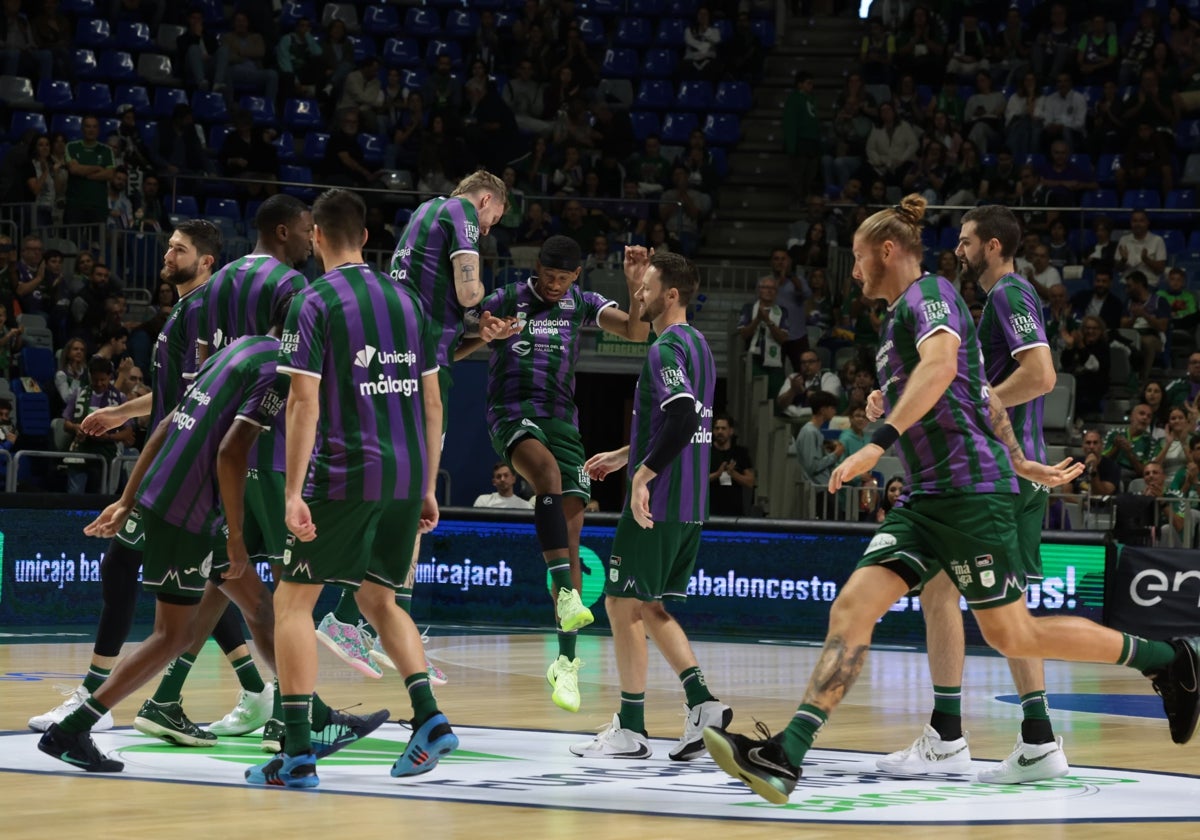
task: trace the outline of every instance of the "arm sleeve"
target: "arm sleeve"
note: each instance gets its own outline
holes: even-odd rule
[[[661,473],[667,465],[676,459],[693,438],[699,426],[701,416],[696,412],[694,400],[683,398],[671,399],[662,409],[666,416],[664,422],[652,443],[651,448],[642,463],[656,473]]]

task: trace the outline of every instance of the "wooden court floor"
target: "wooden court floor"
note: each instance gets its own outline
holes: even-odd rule
[[[1054,805],[1014,805],[1006,816],[1015,824],[831,824],[818,818],[801,825],[732,819],[706,819],[573,809],[569,803],[544,808],[400,798],[326,795],[197,784],[172,784],[86,776],[40,755],[28,772],[0,773],[0,837],[9,839],[77,836],[126,838],[355,837],[449,837],[628,838],[632,836],[740,838],[802,833],[805,838],[1017,838],[1128,838],[1153,830],[1181,837],[1200,837],[1200,823],[1054,822]],[[434,628],[429,653],[451,679],[438,693],[441,706],[455,725],[591,733],[609,721],[617,705],[617,677],[606,635],[581,638],[583,709],[573,716],[552,705],[544,675],[553,649],[552,637],[534,635],[448,635]],[[929,710],[925,655],[911,651],[873,651],[858,685],[816,742],[820,749],[886,752],[906,746],[919,732]],[[780,728],[791,715],[818,652],[814,647],[761,642],[699,642],[694,645],[712,691],[735,709],[734,731],[750,731],[756,718]],[[1181,748],[1171,743],[1164,721],[1134,715],[1054,710],[1054,720],[1074,769],[1088,766],[1182,774],[1200,773],[1200,743]],[[91,641],[8,644],[0,632],[0,732],[25,730],[27,718],[58,703],[54,684],[74,685],[87,666]],[[1009,753],[1018,729],[1019,708],[995,698],[1013,693],[1004,661],[990,656],[970,656],[964,685],[964,715],[974,759],[1001,759]],[[376,681],[355,674],[322,650],[320,692],[334,706],[390,707],[394,719],[410,714],[402,682],[393,672]],[[193,720],[210,722],[227,712],[237,696],[236,680],[211,642],[196,664],[185,690],[186,707]],[[1130,671],[1113,666],[1047,665],[1052,706],[1056,695],[1151,695],[1148,683]],[[664,663],[652,652],[646,723],[651,736],[676,739],[682,728],[682,690]],[[117,727],[128,726],[150,687],[115,710]],[[655,750],[665,758],[666,742]]]

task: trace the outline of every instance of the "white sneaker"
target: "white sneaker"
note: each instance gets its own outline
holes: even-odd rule
[[[922,735],[909,748],[879,758],[876,763],[877,768],[884,772],[902,774],[950,773],[965,773],[970,771],[971,759],[965,731],[962,738],[950,741],[943,741],[934,728],[926,724]]]
[[[68,698],[58,706],[44,714],[29,718],[28,725],[30,729],[39,732],[45,732],[53,724],[61,723],[68,715],[80,707],[91,695],[82,685],[75,688],[60,685],[55,687],[63,695]],[[90,728],[92,732],[107,730],[113,728],[114,722],[111,712],[107,712]]]
[[[621,728],[619,714],[614,714],[611,724],[602,729],[593,740],[570,745],[570,752],[579,757],[594,759],[645,759],[651,757],[652,751],[646,736],[638,732]]]
[[[694,707],[685,706],[686,722],[681,740],[669,751],[669,758],[676,761],[689,761],[704,755],[707,751],[703,738],[703,732],[706,727],[725,729],[732,723],[733,713],[730,707],[714,699],[703,702]]]
[[[252,693],[244,689],[240,692],[237,704],[225,717],[209,726],[207,730],[218,736],[239,736],[248,734],[259,729],[271,718],[274,698],[274,685],[268,682],[262,692]]]
[[[553,687],[552,700],[558,707],[570,712],[578,712],[581,702],[578,681],[578,672],[584,663],[578,658],[571,660],[560,654],[549,667],[546,675],[548,683]]]
[[[1013,753],[997,765],[980,771],[978,781],[990,784],[1015,784],[1052,779],[1067,775],[1071,771],[1062,748],[1062,736],[1057,737],[1054,742],[1027,746],[1019,736]]]

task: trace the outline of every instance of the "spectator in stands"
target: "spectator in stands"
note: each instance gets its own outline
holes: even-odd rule
[[[47,265],[43,255],[43,243],[40,237],[30,233],[24,237],[21,244],[20,257],[15,266],[17,284],[16,289],[17,297],[23,314],[40,315],[48,317],[54,306],[59,278],[47,274]]]
[[[749,451],[736,443],[736,427],[732,416],[722,412],[715,415],[713,420],[709,483],[710,515],[736,517],[745,515],[745,490],[754,488],[756,477]]]
[[[577,199],[570,199],[563,206],[558,234],[563,235],[575,240],[579,245],[581,252],[585,252],[590,248],[594,238],[602,229],[602,225],[597,221],[596,217],[585,214],[582,204]]]
[[[727,75],[736,80],[751,82],[761,78],[766,49],[774,46],[762,44],[753,30],[750,14],[744,10],[738,13],[733,32],[729,40],[724,46],[721,56]]]
[[[1075,492],[1089,494],[1093,496],[1110,496],[1118,492],[1121,485],[1121,468],[1115,461],[1103,454],[1102,434],[1094,429],[1084,432],[1082,440],[1082,457],[1078,459],[1084,462],[1084,471],[1076,480],[1073,485]]]
[[[1088,102],[1083,93],[1074,89],[1070,73],[1062,72],[1057,75],[1055,91],[1039,99],[1036,108],[1041,119],[1040,142],[1053,151],[1053,144],[1060,141],[1067,146],[1068,153],[1082,150],[1083,133],[1088,112]],[[1030,145],[1029,152],[1037,152],[1041,146]]]
[[[1159,465],[1163,471],[1166,483],[1171,483],[1178,472],[1186,467],[1190,459],[1189,455],[1188,440],[1194,430],[1194,421],[1189,420],[1188,410],[1181,406],[1176,406],[1168,409],[1168,420],[1164,435],[1157,445],[1157,449],[1151,462]]]
[[[170,119],[160,124],[155,162],[160,174],[204,174],[209,165],[200,129],[196,124],[191,107],[184,102],[174,106]],[[176,183],[177,189],[191,189],[194,182],[186,181]]]
[[[671,164],[661,151],[661,142],[658,136],[653,134],[646,137],[643,143],[643,151],[630,159],[626,166],[628,174],[637,181],[640,196],[656,197],[669,180],[671,171]]]
[[[1021,17],[1020,8],[1014,4],[1007,9],[1004,23],[996,27],[990,53],[990,69],[1004,85],[1010,85],[1028,69],[1031,53],[1029,38]]]
[[[809,226],[805,240],[796,247],[794,259],[798,266],[805,269],[826,267],[829,259],[829,245],[826,235],[826,229],[823,222],[818,222]]]
[[[94,357],[88,362],[89,384],[74,392],[63,413],[65,431],[74,437],[69,451],[100,455],[109,463],[118,453],[118,444],[132,445],[134,441],[132,423],[128,422],[100,435],[89,435],[82,430],[82,420],[97,409],[123,404],[124,396],[112,385],[113,367],[107,359]],[[107,488],[100,486],[103,468],[99,461],[89,459],[81,465],[67,464],[68,492],[73,494],[106,492]]]
[[[916,163],[908,171],[902,179],[902,192],[907,193],[920,193],[930,205],[942,204],[940,193],[949,170],[946,160],[946,149],[942,144],[931,139],[926,144]]]
[[[277,147],[270,141],[276,132],[273,127],[255,127],[250,112],[240,109],[233,116],[234,131],[227,136],[218,155],[223,174],[231,178],[250,179],[261,182],[278,180],[279,167]],[[265,194],[274,194],[276,187],[259,183],[238,185],[241,192],[252,198],[260,198]]]
[[[1040,243],[1034,250],[1030,262],[1031,268],[1026,277],[1034,287],[1043,301],[1048,300],[1049,290],[1052,286],[1062,285],[1061,273],[1051,265],[1048,246]]]
[[[224,90],[228,55],[217,35],[206,30],[203,13],[196,9],[188,14],[186,31],[177,37],[178,65],[182,68],[184,78],[187,83],[206,91],[211,88],[215,93]]]
[[[781,348],[790,339],[790,328],[787,311],[777,303],[778,283],[774,277],[768,276],[760,279],[757,284],[757,300],[743,306],[738,323],[738,333],[746,345],[746,351],[752,362],[752,374],[768,376],[768,393],[775,394],[784,383],[783,353]]]
[[[883,103],[880,107],[880,124],[873,129],[868,139],[866,149],[869,172],[866,177],[877,177],[883,180],[890,186],[899,186],[905,174],[911,166],[919,149],[918,138],[909,122],[897,120],[895,110],[890,103]]]
[[[1142,122],[1151,125],[1155,131],[1170,132],[1178,119],[1174,103],[1168,93],[1161,88],[1159,77],[1156,71],[1148,67],[1142,73],[1139,87],[1124,100],[1121,118],[1124,125],[1124,135],[1122,139],[1122,147],[1136,135],[1137,128]]]
[[[1014,159],[1012,152],[1005,147],[1001,147],[996,154],[996,162],[986,168],[979,190],[979,199],[1005,204],[1014,203],[1019,175],[1019,168]]]
[[[1051,194],[1042,182],[1041,176],[1031,164],[1025,164],[1020,167],[1020,175],[1016,189],[1016,200],[1013,204],[1014,208],[1023,208],[1018,214],[1027,233],[1031,232],[1040,235],[1047,234],[1051,223],[1059,217],[1059,211],[1050,211],[1043,209],[1051,204]]]
[[[837,396],[824,392],[817,392],[808,400],[812,415],[810,420],[802,426],[794,441],[793,448],[803,475],[812,486],[816,497],[816,517],[822,519],[836,519],[836,498],[826,490],[833,467],[840,461],[845,451],[843,443],[826,440],[821,430],[837,412]]]
[[[685,77],[703,79],[715,82],[721,77],[722,71],[719,58],[721,34],[717,28],[711,25],[710,13],[707,7],[701,6],[696,12],[694,21],[684,32],[685,47],[681,71]]]
[[[981,71],[989,70],[989,62],[987,58],[987,47],[984,35],[980,28],[978,15],[969,8],[963,12],[958,33],[949,46],[950,57],[946,73],[951,76],[970,77]]]
[[[815,268],[808,272],[807,282],[810,292],[809,296],[804,302],[804,323],[807,328],[817,328],[820,332],[822,340],[826,340],[835,323],[835,304],[830,293],[825,269]],[[798,369],[798,365],[793,366]]]
[[[1149,215],[1142,209],[1134,209],[1130,216],[1130,231],[1121,237],[1117,245],[1116,266],[1126,277],[1133,272],[1141,272],[1151,287],[1157,287],[1162,273],[1166,266],[1167,258],[1165,243],[1161,236],[1149,231]]]
[[[1101,154],[1116,154],[1124,149],[1125,124],[1123,115],[1124,105],[1119,99],[1117,85],[1108,81],[1103,87],[1100,97],[1092,108],[1088,123],[1088,140],[1090,152],[1093,156]]]
[[[1076,61],[1084,84],[1096,86],[1110,80],[1115,80],[1117,74],[1119,53],[1116,35],[1109,32],[1107,20],[1103,14],[1094,14],[1091,19],[1089,30],[1080,37],[1076,47]]]
[[[492,469],[492,484],[495,489],[494,493],[478,495],[473,503],[473,507],[492,508],[506,508],[527,510],[533,507],[532,502],[515,494],[516,477],[506,462],[497,462]]]
[[[125,20],[145,23],[155,29],[161,22],[165,13],[165,0],[112,0],[110,8],[110,14],[113,20]],[[176,17],[172,15],[172,21]]]
[[[0,234],[0,302],[11,312],[17,299],[17,291],[18,275],[16,264],[19,258],[16,247],[11,238],[5,234]]]
[[[497,224],[493,226],[490,235],[496,239],[501,254],[507,254],[510,247],[514,244],[525,213],[525,193],[517,184],[517,176],[515,168],[510,165],[503,168],[501,176],[507,190],[507,199],[504,212]]]
[[[1061,219],[1057,219],[1050,225],[1049,240],[1046,245],[1049,255],[1050,264],[1061,273],[1064,267],[1077,265],[1079,261],[1077,256],[1067,239],[1066,225]]]
[[[448,124],[457,125],[457,121],[463,106],[463,84],[453,73],[452,57],[443,53],[437,57],[434,71],[426,78],[421,91],[426,106],[432,116],[442,116]]]
[[[1072,300],[1072,307],[1081,316],[1096,316],[1101,322],[1105,331],[1115,330],[1119,328],[1124,306],[1121,300],[1111,292],[1112,270],[1098,264],[1094,269],[1094,275],[1091,289],[1086,289],[1076,293]]]
[[[1096,236],[1096,243],[1089,254],[1083,255],[1083,265],[1087,268],[1094,270],[1105,270],[1110,276],[1115,267],[1117,251],[1117,242],[1111,238],[1112,230],[1112,222],[1106,217],[1098,217],[1094,223],[1094,232]]]
[[[261,34],[250,29],[249,18],[244,12],[239,11],[234,14],[232,21],[232,30],[223,34],[221,38],[221,45],[227,52],[228,79],[236,87],[244,87],[252,89],[257,93],[261,92],[268,102],[274,105],[278,99],[279,77],[277,70],[265,67],[264,60],[267,53],[266,44]]]
[[[93,262],[86,284],[72,301],[71,308],[71,320],[83,334],[91,334],[105,318],[105,301],[110,297],[120,292],[120,286],[112,276],[109,267],[101,262]]]
[[[52,55],[55,78],[65,78],[70,76],[72,71],[69,61],[73,40],[71,21],[59,11],[59,0],[42,0],[42,12],[31,20],[31,25],[35,44],[39,49],[47,51]]]
[[[621,200],[609,208],[610,233],[616,240],[645,242],[647,237],[650,206],[640,198],[637,180],[627,177],[623,183]]]
[[[528,204],[523,222],[516,236],[515,244],[523,246],[539,246],[554,233],[552,225],[545,213],[541,203],[535,201]]]
[[[381,109],[384,99],[379,73],[380,63],[377,57],[369,54],[360,61],[356,69],[346,75],[336,109],[340,114],[351,109],[357,109],[359,116],[359,125],[362,131],[372,133],[381,133],[387,129],[386,120]]]
[[[593,239],[592,246],[585,259],[584,264],[585,273],[594,269],[609,270],[622,268],[622,256],[620,252],[611,250],[608,237],[605,233],[598,233]]]
[[[11,457],[19,438],[19,434],[12,419],[12,402],[7,399],[0,399],[0,449],[6,452]],[[0,459],[0,491],[6,488],[7,471],[9,459]]]
[[[902,477],[895,476],[887,480],[882,493],[879,495],[878,506],[869,519],[878,523],[882,523],[888,512],[899,502],[904,490],[904,482]]]
[[[485,8],[480,11],[478,28],[474,34],[473,41],[468,51],[470,60],[475,61],[482,61],[489,73],[493,73],[502,68],[506,69],[510,66],[505,57],[508,51],[503,39],[496,26],[495,12]]]
[[[812,189],[819,172],[821,157],[821,128],[813,95],[813,80],[810,74],[798,71],[794,78],[794,86],[784,103],[783,130],[784,147],[790,158],[793,191],[790,206],[795,208]]]
[[[963,134],[984,153],[998,148],[1002,144],[1004,120],[1007,102],[1002,92],[993,90],[991,76],[986,72],[980,72],[976,75],[975,92],[967,99],[964,109]]]
[[[0,9],[0,57],[3,61],[3,75],[18,75],[41,79],[53,78],[53,55],[51,51],[40,47],[35,37],[33,28],[21,9],[21,0],[3,0]]]
[[[1158,40],[1159,28],[1156,12],[1150,9],[1143,9],[1139,15],[1137,28],[1131,31],[1127,37],[1121,58],[1117,82],[1122,87],[1134,84],[1140,77],[1142,69],[1149,64],[1153,48]]]
[[[285,95],[306,98],[314,97],[331,76],[331,72],[323,60],[323,51],[320,43],[312,33],[311,21],[306,17],[300,17],[292,31],[281,36],[275,48],[276,61]]]
[[[51,159],[51,141],[47,134],[38,135],[30,149],[29,162],[23,174],[23,180],[28,189],[28,197],[33,203],[35,224],[40,227],[48,227],[53,223],[58,197],[56,190],[56,175],[60,164]]]
[[[1076,345],[1081,339],[1079,320],[1071,305],[1066,287],[1062,284],[1049,288],[1048,301],[1044,308],[1044,322],[1047,340],[1056,359],[1060,358],[1063,351]]]
[[[116,371],[119,365],[126,356],[129,335],[128,331],[121,322],[122,312],[116,311],[117,307],[113,303],[116,298],[110,298],[105,301],[106,317],[111,310],[114,319],[110,316],[106,318],[107,322],[101,329],[97,337],[97,347],[93,356],[98,356],[110,362],[112,366],[112,371]]]
[[[354,108],[347,108],[338,112],[338,130],[331,134],[324,158],[316,167],[316,173],[324,183],[340,186],[357,187],[365,187],[375,181],[381,173],[368,167],[364,154],[358,142],[358,137],[360,126],[360,112]]]
[[[676,166],[672,171],[672,187],[662,193],[658,214],[668,230],[681,243],[684,255],[692,255],[699,242],[700,225],[706,220],[712,209],[712,199],[704,193],[691,187],[687,170],[681,166]]]
[[[945,68],[946,34],[940,31],[931,15],[929,8],[923,5],[918,5],[913,8],[908,22],[896,40],[895,59],[898,70],[903,74],[911,74],[916,83],[934,86],[940,83]],[[879,82],[888,83],[889,79],[883,78]]]
[[[406,99],[405,106],[392,129],[392,141],[386,151],[388,169],[417,169],[420,158],[422,137],[428,126],[428,113],[424,108],[423,95],[417,91],[411,91]]]
[[[1164,389],[1160,383],[1152,380],[1144,383],[1139,393],[1135,404],[1147,404],[1152,411],[1151,428],[1154,438],[1159,439],[1164,438],[1172,406],[1166,398]]]
[[[24,327],[18,324],[10,317],[8,307],[0,302],[0,376],[7,380],[13,374],[14,362],[23,342]]]
[[[1112,429],[1106,437],[1103,445],[1102,454],[1113,459],[1121,470],[1122,484],[1127,484],[1131,480],[1142,475],[1146,464],[1152,460],[1157,451],[1157,445],[1153,437],[1150,425],[1152,416],[1150,407],[1144,404],[1140,404],[1133,407],[1130,413],[1128,429]]]
[[[916,89],[916,84],[914,78],[911,74],[903,74],[893,93],[891,101],[895,109],[897,119],[907,121],[915,126],[922,119],[923,111]]]
[[[813,409],[812,402],[816,394],[825,393],[835,398],[835,404],[842,391],[841,381],[835,372],[821,367],[820,357],[815,350],[804,350],[800,356],[800,364],[796,372],[786,379],[775,394],[776,412],[793,416],[803,416]]]
[[[1005,112],[1005,127],[1006,143],[1017,160],[1024,160],[1030,154],[1038,151],[1041,147],[1043,112],[1039,105],[1040,98],[1036,75],[1030,72],[1025,74],[1018,89],[1009,97]]]
[[[1169,325],[1170,311],[1165,301],[1151,292],[1145,273],[1138,271],[1133,271],[1125,275],[1124,280],[1128,297],[1125,310],[1121,320],[1121,328],[1133,328],[1140,336],[1139,348],[1134,348],[1135,361],[1140,355],[1140,380],[1146,382],[1158,355],[1165,346],[1164,334]]]
[[[1188,356],[1187,367],[1187,374],[1184,378],[1175,379],[1166,386],[1166,400],[1171,405],[1183,406],[1191,411],[1199,405],[1197,398],[1200,394],[1200,352],[1194,352]]]
[[[520,131],[535,134],[547,134],[551,129],[552,123],[544,118],[545,105],[544,100],[544,85],[535,79],[533,65],[527,58],[517,63],[516,72],[505,85],[503,92],[504,99],[514,114]]]
[[[662,253],[682,253],[684,247],[669,231],[661,220],[655,219],[648,221],[646,240],[647,247]]]
[[[932,111],[928,126],[925,145],[936,143],[944,148],[945,154],[945,161],[948,165],[957,161],[957,157],[963,140],[961,135],[956,128],[958,121],[951,112],[945,109],[939,108]],[[956,109],[961,115],[961,100],[956,100],[960,106]]]
[[[848,76],[844,87],[834,102],[833,130],[838,143],[834,153],[838,157],[861,157],[864,151],[866,140],[878,116],[878,110],[875,98],[866,90],[861,73],[853,72]],[[844,179],[839,178],[837,183],[842,183]]]
[[[581,36],[578,21],[573,19],[567,23],[565,33],[560,33],[559,38],[561,45],[555,65],[550,69],[553,77],[563,68],[570,68],[575,84],[583,91],[588,91],[594,88],[598,82],[601,68]]]
[[[345,23],[335,18],[329,25],[321,57],[324,67],[325,86],[320,91],[331,101],[336,101],[336,97],[340,96],[342,86],[346,77],[356,66],[353,43],[349,39]]]
[[[110,231],[125,231],[131,229],[133,222],[133,208],[128,195],[128,170],[123,166],[119,166],[114,169],[113,176],[108,183],[107,194],[107,202],[108,210],[107,225]]]
[[[1158,290],[1157,295],[1165,301],[1170,312],[1170,320],[1169,329],[1173,331],[1181,331],[1192,334],[1200,321],[1200,308],[1195,294],[1186,288],[1186,276],[1182,269],[1174,267],[1168,270],[1165,287]]]
[[[1117,190],[1123,193],[1128,189],[1157,189],[1165,193],[1170,191],[1173,185],[1173,159],[1170,140],[1165,134],[1155,131],[1149,123],[1143,122],[1137,126],[1136,134],[1129,143],[1116,170]]]
[[[1193,547],[1197,546],[1195,529],[1198,521],[1197,502],[1200,497],[1200,436],[1193,435],[1188,441],[1189,457],[1184,468],[1177,471],[1166,493],[1184,500],[1187,504],[1176,509],[1182,520],[1185,516],[1192,530],[1191,534],[1183,536],[1184,544]]]
[[[1178,63],[1184,79],[1191,75],[1197,63],[1198,53],[1197,26],[1184,4],[1172,4],[1168,14],[1168,34],[1167,41],[1171,52]]]
[[[139,229],[143,231],[165,231],[169,229],[169,222],[166,207],[162,197],[159,178],[151,172],[143,177],[140,192],[134,195],[134,210]]]
[[[528,60],[533,68],[533,78],[540,82],[548,82],[551,78],[551,69],[553,58],[552,52],[546,41],[543,28],[539,24],[531,23],[523,30],[524,38],[517,38],[518,28],[514,25],[515,50],[514,57],[515,61]]]
[[[84,116],[81,122],[82,138],[68,143],[66,147],[66,163],[69,175],[67,186],[64,219],[65,225],[103,225],[108,216],[107,195],[107,182],[112,179],[114,172],[114,161],[111,149],[98,141],[100,125],[97,117],[89,114]]]
[[[584,168],[578,147],[574,145],[566,145],[563,150],[563,158],[554,169],[550,179],[550,187],[556,195],[573,194],[581,190],[584,178]]]
[[[1061,3],[1055,3],[1051,8],[1049,16],[1049,26],[1041,31],[1035,39],[1031,55],[1032,67],[1037,79],[1045,81],[1054,78],[1068,67],[1075,54],[1075,50],[1078,42],[1068,21],[1067,7]]]

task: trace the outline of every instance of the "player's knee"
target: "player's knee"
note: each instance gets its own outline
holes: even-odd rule
[[[642,616],[643,603],[637,599],[607,595],[605,599],[605,608],[611,622],[630,622],[639,620]]]
[[[978,621],[983,636],[988,645],[1007,658],[1024,658],[1035,656],[1037,652],[1036,635],[1030,622]]]

